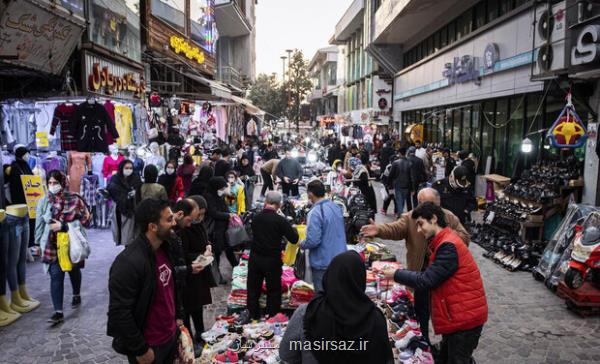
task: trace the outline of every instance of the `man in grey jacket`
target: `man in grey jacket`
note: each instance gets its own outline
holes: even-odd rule
[[[282,182],[282,193],[289,196],[298,196],[299,194],[298,184],[303,174],[303,169],[297,159],[292,157],[292,152],[289,147],[286,151],[286,156],[279,163],[276,170],[276,174]]]

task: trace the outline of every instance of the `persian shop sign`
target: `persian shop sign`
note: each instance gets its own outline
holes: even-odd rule
[[[121,66],[102,60],[97,57],[90,55],[86,55],[86,63],[88,90],[95,93],[129,98],[133,97],[142,98],[145,91],[145,85],[144,80],[140,73],[128,68]]]
[[[7,5],[0,13],[0,57],[5,62],[52,74],[60,74],[72,52],[79,41],[84,28],[84,20],[74,15],[70,17],[59,5],[54,9],[54,13],[29,1],[3,1]],[[64,12],[63,17],[57,15]]]
[[[175,35],[170,37],[170,46],[173,51],[177,54],[181,54],[187,58],[191,60],[195,61],[199,64],[203,64],[205,61],[205,57],[204,52],[201,51],[199,47],[194,46],[181,37]]]

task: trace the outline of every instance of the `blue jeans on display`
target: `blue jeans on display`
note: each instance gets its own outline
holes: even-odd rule
[[[3,223],[0,227],[0,231],[2,231],[0,238],[0,296],[6,295],[7,271],[7,263],[8,247],[8,243],[5,238],[3,233],[4,225]]]
[[[55,311],[63,311],[64,283],[65,274],[60,267],[57,259],[49,265],[49,272],[51,280],[51,295],[53,306]],[[71,282],[73,291],[73,295],[80,295],[82,276],[80,268],[77,266],[73,266],[72,270],[68,272]]]
[[[6,268],[7,272],[7,279],[11,291],[17,290],[19,286],[26,283],[26,265],[27,251],[29,243],[29,218],[27,215],[23,217],[19,217],[7,215],[5,220],[2,224],[2,237],[4,241],[4,248],[6,253],[7,264]]]
[[[323,277],[326,271],[326,269],[321,269],[311,268],[312,273],[312,277],[314,288],[315,293],[321,291],[323,291],[323,282],[322,284]]]
[[[405,202],[410,198],[410,191],[411,190],[402,188],[396,187],[395,188],[395,198],[396,214],[399,215],[403,213],[404,211]]]

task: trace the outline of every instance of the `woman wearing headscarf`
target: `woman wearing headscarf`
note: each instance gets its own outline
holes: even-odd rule
[[[350,250],[336,256],[331,262],[323,278],[323,291],[318,292],[308,305],[301,305],[294,313],[279,347],[280,358],[286,362],[307,364],[318,363],[322,364],[337,363],[357,364],[361,363],[380,364],[393,363],[392,351],[388,336],[386,318],[365,293],[366,285],[366,271],[364,263],[358,253]],[[339,350],[292,350],[291,342],[297,342],[317,344],[325,341],[336,342]],[[354,342],[354,349],[364,344],[364,350],[340,350],[341,342]]]
[[[355,157],[349,158],[348,164],[349,168],[352,173],[352,177],[353,185],[359,189],[369,205],[370,208],[376,212],[377,211],[376,198],[375,193],[370,181],[370,176],[368,170],[362,163],[360,159]]]
[[[209,187],[209,183],[210,179],[214,176],[214,170],[208,165],[204,165],[206,166],[201,167],[197,176],[192,182],[190,189],[188,193],[189,196],[198,195],[203,195],[207,191]]]
[[[112,200],[117,204],[114,213],[112,226],[114,242],[118,245],[126,245],[135,238],[135,228],[134,224],[135,206],[135,199],[136,191],[142,183],[140,177],[133,173],[134,169],[133,161],[128,160],[123,160],[118,167],[118,172],[111,178],[107,189]]]
[[[209,239],[213,244],[213,249],[216,263],[218,268],[221,254],[224,250],[228,260],[233,268],[238,263],[232,248],[228,246],[227,242],[226,233],[230,218],[236,214],[230,213],[225,200],[228,188],[228,182],[222,177],[212,177],[209,181],[209,187],[203,196],[206,200],[208,206],[206,220],[206,225]],[[221,276],[219,280],[220,284],[225,284],[226,282]]]
[[[195,339],[197,343],[202,344],[202,340],[200,334],[204,332],[203,311],[203,305],[207,305],[212,303],[212,299],[210,290],[211,286],[215,284],[210,267],[209,265],[198,274],[188,274],[183,295],[183,303],[185,311],[185,317],[184,322],[185,326],[191,330],[190,321],[190,317],[193,322],[195,330]],[[193,221],[190,227],[182,229],[181,233],[182,247],[186,262],[188,266],[201,255],[208,256],[212,256],[212,251],[204,224],[204,218],[208,207],[205,197],[194,195],[187,198],[192,200],[198,205],[199,211],[199,215],[197,220]]]
[[[240,162],[236,167],[236,171],[238,175],[240,180],[244,183],[245,191],[245,203],[247,211],[252,207],[252,203],[254,191],[254,186],[256,182],[256,174],[252,165],[251,160],[247,153],[243,153],[241,157]]]
[[[177,176],[181,178],[183,183],[183,188],[186,193],[189,193],[192,183],[193,176],[195,172],[196,168],[195,168],[192,156],[187,153],[184,157],[184,163],[177,168]]]
[[[168,198],[170,202],[175,203],[184,197],[184,192],[183,181],[181,177],[176,174],[177,162],[171,159],[165,166],[165,173],[158,178],[158,183],[164,187],[167,192]]]
[[[147,198],[152,198],[161,200],[168,201],[168,197],[165,188],[161,185],[157,183],[158,175],[158,168],[154,165],[149,165],[144,168],[144,183],[140,185],[136,192],[136,204]]]
[[[50,274],[50,289],[53,306],[55,312],[48,322],[58,324],[64,320],[63,310],[64,280],[65,274],[59,264],[57,254],[57,237],[59,232],[67,232],[69,228],[79,228],[81,232],[85,234],[84,226],[90,221],[90,214],[82,198],[66,189],[66,176],[58,170],[51,170],[47,176],[48,194],[41,198],[37,205],[35,231],[35,242],[40,246],[42,253],[42,261],[44,265],[44,270]],[[82,276],[80,270],[84,265],[84,260],[78,264],[74,264],[69,274],[73,290],[72,307],[76,309],[81,303],[80,293]]]

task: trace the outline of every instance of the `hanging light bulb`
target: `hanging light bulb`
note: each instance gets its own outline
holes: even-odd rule
[[[531,140],[532,139],[526,138],[522,141],[521,150],[524,153],[531,153],[533,149],[533,144]]]

